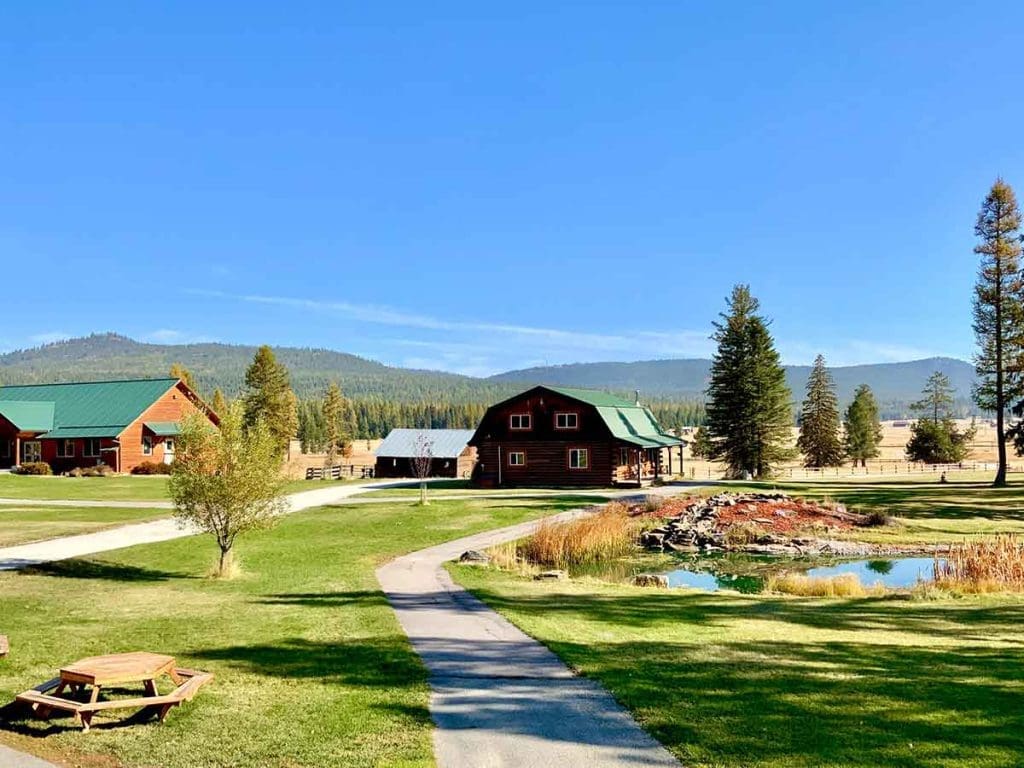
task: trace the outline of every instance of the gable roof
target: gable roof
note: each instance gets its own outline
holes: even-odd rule
[[[134,421],[155,401],[178,383],[176,378],[6,386],[0,387],[0,413],[12,412],[23,419],[49,412],[51,416],[49,423],[40,429],[44,422],[37,419],[34,427],[25,428],[25,431],[46,431],[45,438],[115,437]]]
[[[422,436],[431,443],[431,455],[435,458],[458,458],[465,449],[475,431],[464,429],[410,429],[398,428],[392,430],[375,451],[375,456],[390,458],[410,458],[415,456],[417,439]]]
[[[0,402],[0,415],[22,432],[40,432],[47,431],[53,427],[54,404],[51,402],[13,401]]]

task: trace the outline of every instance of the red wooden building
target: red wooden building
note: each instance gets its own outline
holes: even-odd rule
[[[683,445],[681,440],[662,431],[650,410],[640,404],[605,392],[558,387],[538,386],[490,407],[469,443],[478,449],[478,464],[473,478],[481,486],[588,486],[603,487],[615,484],[638,484],[672,470],[672,449]]]
[[[0,388],[0,469],[29,462],[46,461],[57,474],[75,468],[105,463],[117,472],[127,472],[144,461],[171,463],[174,455],[174,440],[183,416],[197,411],[204,413],[216,424],[217,417],[192,390],[177,378],[6,386]]]

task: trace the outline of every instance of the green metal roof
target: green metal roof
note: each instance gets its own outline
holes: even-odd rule
[[[47,404],[52,410],[52,422],[46,429],[48,438],[94,437],[112,437],[119,434],[161,396],[178,382],[175,378],[158,379],[6,386],[0,388],[0,410],[12,403],[26,403]]]
[[[16,427],[19,431],[28,432],[44,432],[52,428],[54,415],[54,404],[50,402],[18,401],[0,401],[0,415]]]
[[[615,438],[643,448],[654,448],[676,446],[683,444],[680,439],[662,431],[650,409],[629,400],[603,391],[563,387],[545,386],[544,388],[588,404],[593,405]]]
[[[607,392],[596,390],[550,386],[545,385],[544,388],[581,401],[596,407],[619,407],[634,408],[638,407],[635,402]]]
[[[162,437],[176,436],[181,433],[179,422],[144,422],[144,427],[152,432],[155,436]]]

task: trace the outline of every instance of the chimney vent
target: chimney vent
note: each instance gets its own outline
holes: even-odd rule
[[[640,390],[638,389],[636,390],[635,391],[635,404],[639,407],[641,403],[640,398]]]

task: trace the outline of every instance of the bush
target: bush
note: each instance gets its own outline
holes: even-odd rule
[[[159,462],[145,461],[132,468],[131,475],[171,475],[171,465]]]
[[[17,474],[26,475],[52,475],[52,469],[48,463],[39,461],[41,462],[29,462],[21,464],[15,471]]]
[[[746,521],[733,524],[728,527],[724,533],[725,540],[729,545],[736,546],[742,546],[756,543],[766,536],[766,532],[756,523]]]
[[[882,510],[876,510],[867,514],[864,519],[862,525],[868,527],[882,527],[894,524],[896,520]]]
[[[113,469],[107,465],[102,463],[96,465],[84,467],[76,467],[66,474],[72,477],[105,477],[114,474]]]
[[[629,517],[625,505],[613,503],[607,505],[594,515],[567,522],[542,522],[535,534],[524,542],[521,548],[522,555],[531,563],[557,568],[598,562],[628,555],[633,551],[638,527]]]

